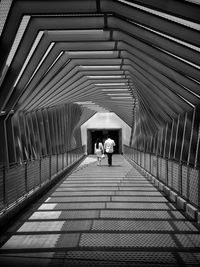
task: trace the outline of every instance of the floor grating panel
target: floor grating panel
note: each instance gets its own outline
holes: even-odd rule
[[[198,228],[180,212],[143,176],[121,155],[113,155],[113,168],[108,168],[105,160],[101,167],[96,167],[96,157],[89,156],[72,172],[61,181],[38,205],[33,205],[29,216],[25,216],[17,222],[15,227],[10,228],[8,232],[4,233],[0,254],[0,267],[8,261],[9,257],[13,267],[18,263],[20,267],[30,266],[57,267],[99,267],[111,266],[116,267],[153,267],[158,266],[171,267],[183,266],[187,267],[200,266],[200,233]]]

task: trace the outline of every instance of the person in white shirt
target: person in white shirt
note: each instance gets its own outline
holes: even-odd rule
[[[104,144],[104,149],[107,155],[108,159],[108,166],[112,166],[112,155],[114,151],[115,141],[113,139],[112,140],[108,134],[107,139]]]
[[[104,152],[104,148],[102,143],[98,137],[97,139],[94,146],[94,151],[97,157],[97,166],[101,166],[101,162],[102,156]]]

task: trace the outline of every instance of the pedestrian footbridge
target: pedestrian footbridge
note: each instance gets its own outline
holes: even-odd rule
[[[142,266],[200,266],[200,61],[200,0],[39,0],[0,0],[0,266],[27,266]],[[113,159],[113,167],[108,169],[105,158],[101,167],[97,167],[93,154],[94,142],[99,137],[103,143],[108,134],[116,143]]]
[[[166,194],[157,187],[150,178],[141,173],[140,169],[134,164],[121,155],[113,155],[113,167],[108,168],[107,159],[103,159],[102,166],[97,166],[96,156],[88,156],[69,173],[64,176],[49,192],[26,210],[4,234],[1,238],[0,261],[1,266],[7,266],[6,263],[19,266],[130,266],[200,266],[200,234],[198,225],[179,208],[176,203],[170,201]]]

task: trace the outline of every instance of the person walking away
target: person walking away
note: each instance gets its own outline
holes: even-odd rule
[[[104,144],[104,148],[108,158],[108,166],[112,166],[112,155],[114,151],[115,142],[108,134],[107,139]]]
[[[104,148],[102,143],[100,139],[98,137],[97,139],[94,146],[94,151],[97,157],[97,166],[101,166],[102,153],[103,155],[104,153]]]

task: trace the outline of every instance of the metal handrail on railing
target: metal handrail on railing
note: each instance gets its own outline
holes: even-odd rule
[[[52,180],[59,174],[64,171],[81,158],[85,155],[85,146],[81,146],[65,152],[66,153],[44,156],[36,160],[29,161],[25,161],[21,164],[15,164],[8,166],[10,167],[4,166],[0,167],[0,214],[4,214],[9,208],[15,206],[19,201],[23,201],[23,199],[28,197],[31,193],[35,191],[51,180]]]
[[[124,145],[124,154],[147,172],[152,175],[157,179],[184,199],[199,209],[200,209],[200,169],[192,166],[184,162],[180,162],[176,160],[162,157],[162,156],[137,150],[135,148]]]

